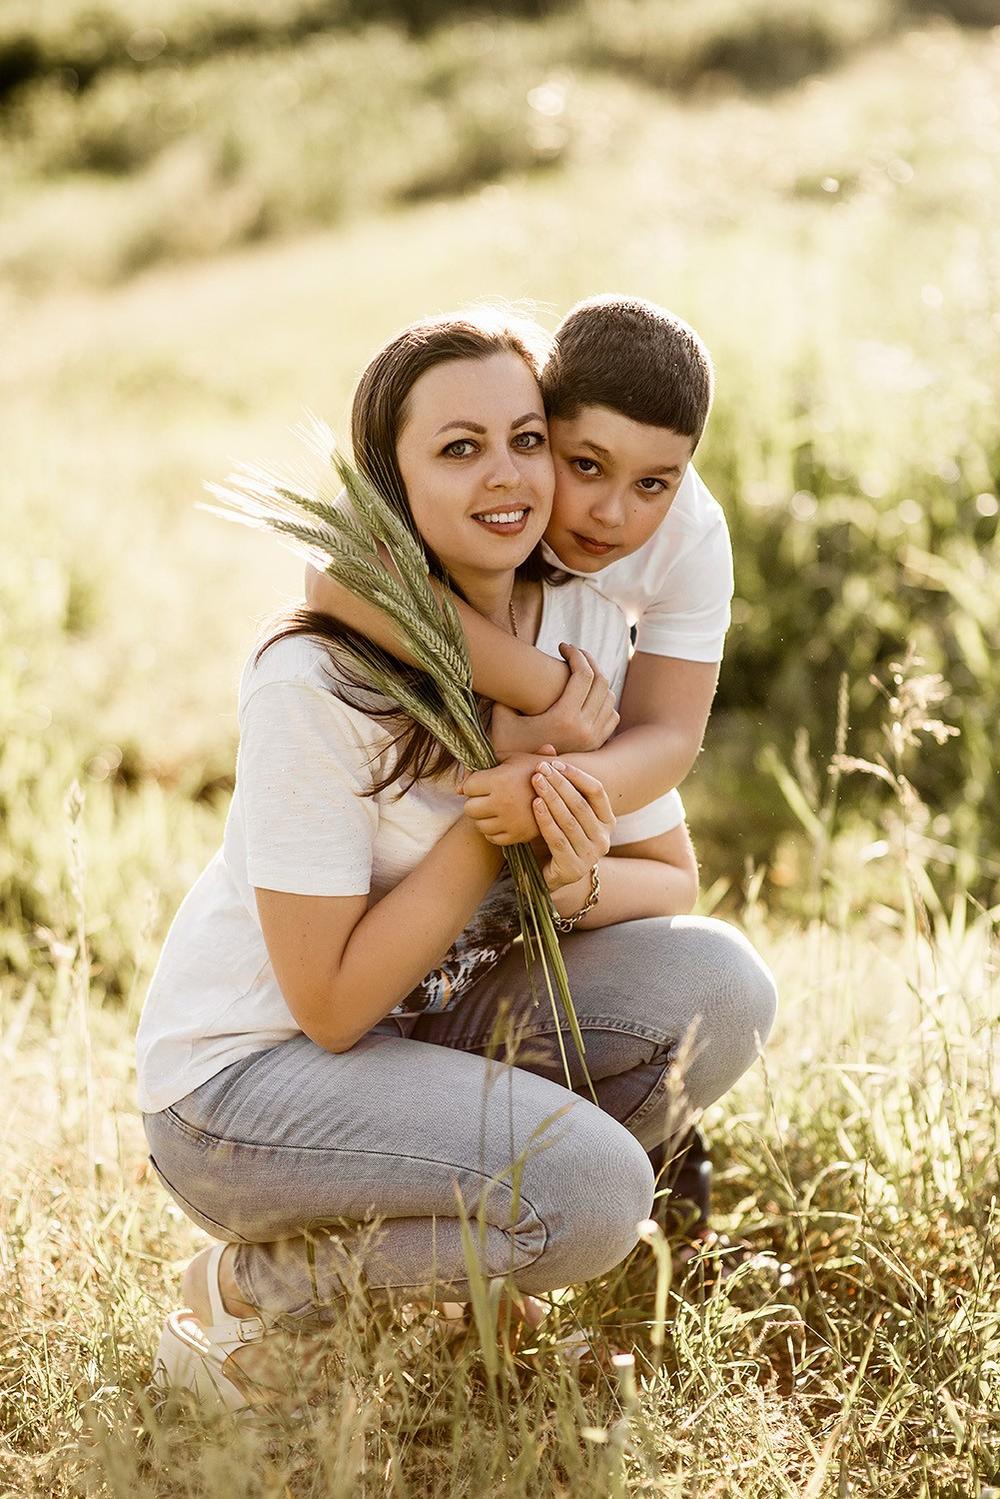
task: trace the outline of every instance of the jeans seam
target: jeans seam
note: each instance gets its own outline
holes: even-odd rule
[[[631,1021],[624,1021],[619,1017],[597,1017],[579,1018],[580,1028],[584,1035],[589,1031],[599,1030],[628,1035],[670,1046],[673,1051],[677,1042],[667,1033],[658,1028]],[[477,1050],[491,1041],[494,1034],[492,1027],[468,1037],[448,1040],[449,1048],[460,1051]],[[519,1028],[517,1032],[518,1041],[535,1039],[557,1035],[555,1023]],[[565,1035],[568,1027],[559,1027]]]
[[[225,1236],[225,1242],[244,1243],[248,1242],[235,1230],[205,1212],[183,1194],[166,1175],[154,1157],[150,1154],[149,1161],[161,1182],[189,1218],[203,1220],[198,1225],[210,1224],[214,1228],[219,1230],[219,1234],[212,1237]]]
[[[213,1135],[190,1124],[176,1113],[173,1105],[160,1111],[165,1121],[196,1144],[219,1143],[225,1143],[223,1137]]]
[[[212,1146],[228,1146],[252,1151],[263,1150],[270,1152],[285,1151],[304,1151],[353,1155],[375,1156],[395,1160],[410,1160],[433,1166],[442,1166],[458,1172],[470,1170],[487,1182],[497,1181],[496,1176],[466,1162],[458,1163],[435,1157],[423,1157],[411,1151],[394,1151],[370,1149],[354,1146],[291,1144],[278,1142],[250,1141],[212,1134],[206,1131],[201,1131],[173,1115],[172,1109],[161,1111],[183,1132],[191,1136],[196,1143]],[[501,1179],[497,1184],[504,1185]]]
[[[512,1197],[515,1188],[471,1163],[458,1164],[429,1157],[422,1157],[409,1152],[394,1152],[334,1146],[304,1146],[240,1141],[198,1131],[177,1116],[169,1108],[163,1111],[170,1122],[202,1144],[229,1146],[237,1149],[274,1151],[305,1150],[350,1155],[376,1156],[396,1160],[410,1160],[460,1173],[471,1172],[485,1184],[505,1188]],[[527,1207],[542,1231],[542,1243],[537,1252],[522,1269],[532,1265],[544,1253],[549,1241],[549,1232],[546,1222],[530,1199],[520,1192],[519,1197],[522,1204]],[[192,1203],[188,1203],[193,1212],[213,1223],[218,1222],[202,1212]],[[232,1234],[237,1232],[220,1223],[219,1227]],[[187,1199],[178,1191],[177,1197],[187,1204]]]

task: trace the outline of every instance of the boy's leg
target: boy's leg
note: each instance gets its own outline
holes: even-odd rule
[[[587,1066],[600,1107],[624,1124],[648,1150],[684,1136],[695,1114],[726,1092],[753,1062],[771,1027],[776,1003],[773,979],[752,946],[735,928],[707,917],[650,918],[571,934],[562,943],[575,1011],[584,1035]],[[419,1018],[411,1034],[452,1048],[512,1058],[518,1066],[558,1081],[565,1078],[554,1017],[537,971],[534,997],[525,989],[523,952],[518,946],[448,1010]],[[586,1081],[565,1018],[560,1027],[575,1090],[586,1095]]]

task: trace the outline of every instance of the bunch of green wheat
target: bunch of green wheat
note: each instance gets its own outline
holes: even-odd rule
[[[230,520],[275,531],[293,549],[361,599],[378,606],[386,614],[427,679],[426,684],[378,650],[357,639],[340,641],[338,650],[376,690],[429,731],[461,763],[472,769],[490,768],[498,762],[479,717],[464,634],[449,592],[432,587],[427,557],[416,531],[390,502],[337,450],[332,432],[316,420],[303,434],[324,460],[319,472],[287,476],[256,467],[243,467],[223,484],[206,486],[221,504],[201,507]],[[513,881],[528,973],[539,962],[555,1018],[565,1075],[571,1081],[556,1001],[562,1005],[587,1078],[583,1039],[573,1006],[547,886],[531,846],[523,843],[503,849]],[[388,557],[397,577],[383,564]]]

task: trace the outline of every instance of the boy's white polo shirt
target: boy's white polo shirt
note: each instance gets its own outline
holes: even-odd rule
[[[568,568],[543,541],[543,552],[548,563],[584,578],[622,609],[630,626],[637,627],[636,650],[693,661],[716,662],[722,659],[734,586],[732,551],[724,511],[690,464],[665,518],[649,540],[635,552],[597,571],[585,572]]]

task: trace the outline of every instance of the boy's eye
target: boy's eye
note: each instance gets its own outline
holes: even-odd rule
[[[456,439],[445,446],[442,453],[445,455],[459,458],[469,456],[469,451],[475,448],[476,446],[472,439]]]
[[[646,495],[656,496],[664,492],[667,486],[662,480],[650,477],[638,480],[638,485]]]
[[[599,474],[600,470],[599,466],[596,461],[585,457],[579,457],[570,461],[579,473],[589,476]]]
[[[538,430],[517,433],[513,442],[520,447],[522,451],[533,451],[546,445],[546,435]]]

